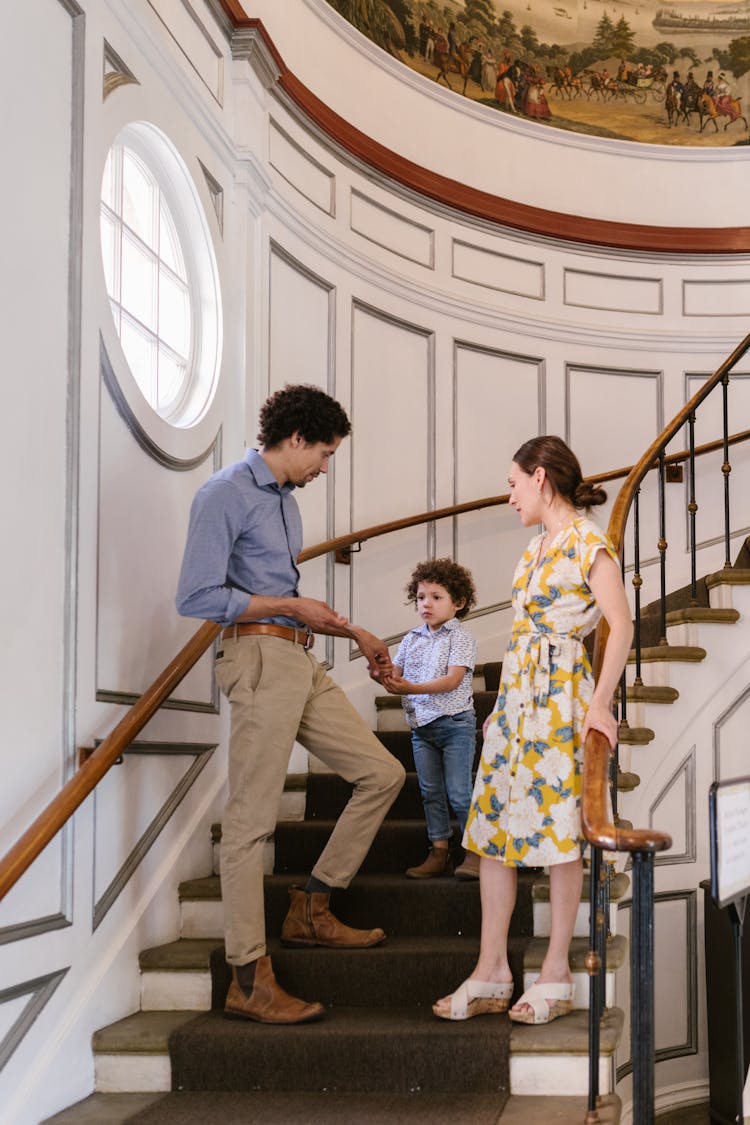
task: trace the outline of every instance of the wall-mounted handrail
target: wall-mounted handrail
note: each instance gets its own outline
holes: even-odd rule
[[[205,622],[102,742],[39,815],[0,861],[0,901],[5,896],[70,817],[89,795],[104,775],[126,749],[217,637],[221,627],[211,622]],[[405,528],[507,503],[509,495],[501,494],[438,509],[356,531],[307,548],[298,556],[301,562]],[[584,769],[584,786],[594,800],[595,815],[585,819],[587,830],[605,839],[626,842],[632,838],[615,826],[603,810],[604,797],[599,795],[598,784],[585,779],[594,772],[599,776],[601,763],[606,754],[592,735],[589,767]],[[587,478],[590,482],[598,484],[623,477],[634,471],[634,467],[624,467]],[[696,454],[709,453],[722,447],[721,439],[697,447]],[[676,463],[689,457],[688,450],[668,455],[665,461]],[[729,438],[730,444],[749,440],[750,431],[744,431]]]

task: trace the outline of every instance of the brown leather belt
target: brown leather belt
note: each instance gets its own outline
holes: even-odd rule
[[[314,641],[314,634],[306,628],[297,628],[262,622],[246,622],[226,627],[221,634],[221,640],[236,639],[241,636],[254,635],[270,635],[279,637],[301,645],[306,649],[312,648]]]

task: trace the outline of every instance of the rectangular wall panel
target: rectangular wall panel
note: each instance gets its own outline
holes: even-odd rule
[[[452,274],[454,278],[464,280],[486,288],[541,300],[545,294],[545,269],[542,263],[519,258],[493,251],[454,239],[452,245]]]
[[[304,383],[316,385],[335,396],[333,363],[334,333],[334,291],[327,282],[310,271],[279,247],[272,244],[270,258],[269,308],[269,391],[273,393],[288,383]],[[310,546],[329,538],[329,530],[333,525],[333,483],[338,457],[347,456],[345,449],[333,457],[330,473],[294,493],[304,521],[304,546]],[[324,557],[304,564],[301,569],[300,591],[305,595],[329,601],[334,598],[332,563]],[[323,643],[332,652],[331,642],[319,641],[322,656]]]
[[[309,156],[271,119],[269,126],[269,162],[290,185],[321,210],[333,216],[335,208],[335,180],[334,175]]]
[[[195,7],[187,0],[148,0],[151,6],[187,60],[218,102],[223,103],[223,58],[220,48],[201,19]]]
[[[83,127],[81,94],[83,21],[74,7],[54,0],[30,0],[25,4],[4,6],[0,58],[5,88],[17,92],[3,126],[3,175],[0,179],[0,208],[4,217],[0,287],[0,334],[6,356],[12,357],[3,382],[5,401],[0,417],[0,471],[3,482],[2,526],[3,580],[0,590],[0,616],[6,636],[14,639],[0,650],[1,711],[0,734],[6,765],[0,790],[0,854],[5,851],[55,794],[73,764],[74,744],[71,652],[75,626],[75,552],[80,312],[76,265],[80,260],[81,175],[77,157]],[[64,832],[0,906],[0,930],[67,909],[62,888]]]
[[[356,191],[351,191],[351,224],[352,230],[385,249],[431,269],[434,265],[434,232],[427,227],[415,222],[379,204]]]
[[[609,311],[661,315],[663,305],[662,280],[653,278],[642,278],[566,269],[564,273],[564,300],[566,305]]]
[[[544,424],[544,371],[542,361],[457,343],[455,349],[455,502],[460,503],[508,492],[508,474],[513,455],[522,442],[542,432]],[[527,543],[536,530],[523,528],[515,512],[506,505],[467,514],[457,518],[456,550],[459,561],[471,569],[475,579],[480,608],[509,601],[512,576],[517,562]],[[478,402],[482,402],[482,411],[475,409]]]
[[[217,467],[211,455],[195,470],[179,472],[169,470],[142,451],[115,408],[105,387],[101,392],[96,686],[99,698],[143,692],[202,623],[198,620],[179,617],[173,605],[193,495]],[[172,699],[195,702],[204,710],[213,706],[212,658],[209,650],[176,689]],[[128,465],[127,475],[122,472],[122,465]]]
[[[357,304],[352,312],[352,390],[353,434],[351,440],[352,472],[351,522],[352,530],[429,510],[432,505],[434,481],[433,363],[431,337],[418,326],[403,323]],[[419,623],[412,610],[405,607],[403,589],[415,564],[428,556],[430,548],[428,524],[371,540],[352,559],[352,619],[381,636],[390,637]]]
[[[599,368],[569,364],[566,369],[566,438],[580,461],[585,476],[634,464],[663,427],[662,379],[661,372]],[[655,474],[651,474],[644,483],[640,496],[641,564],[658,555],[658,496]],[[607,527],[612,507],[622,481],[616,480],[603,485],[609,498],[605,505],[592,510],[592,516],[603,528]],[[641,600],[644,606],[658,596],[658,573],[649,574],[645,574]],[[626,538],[626,565],[633,562],[632,532],[628,530]],[[627,419],[626,424],[619,424],[618,419]]]
[[[692,281],[688,280],[683,282],[683,315],[698,317],[738,316],[746,317],[750,315],[750,281],[719,280],[713,281]]]

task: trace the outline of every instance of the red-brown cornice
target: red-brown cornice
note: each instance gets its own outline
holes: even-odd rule
[[[380,173],[419,194],[456,210],[509,228],[566,241],[633,251],[676,254],[745,254],[750,252],[750,227],[707,228],[652,226],[595,219],[552,211],[505,199],[434,172],[403,157],[357,129],[323,102],[290,71],[261,21],[247,16],[238,0],[219,0],[235,29],[253,29],[261,36],[280,71],[278,84],[308,118],[341,147]]]

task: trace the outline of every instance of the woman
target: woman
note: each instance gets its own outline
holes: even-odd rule
[[[583,880],[580,810],[583,746],[589,729],[602,731],[614,747],[618,730],[610,705],[630,648],[633,629],[616,553],[606,535],[580,511],[605,502],[604,490],[584,484],[578,459],[559,437],[545,436],[528,440],[515,455],[509,472],[510,502],[526,527],[543,523],[544,531],[532,539],[515,571],[512,594],[515,616],[495,710],[484,725],[485,740],[463,843],[467,850],[479,855],[482,916],[480,955],[474,970],[456,992],[433,1005],[434,1014],[447,1019],[465,1019],[482,1013],[507,1011],[514,986],[507,956],[507,935],[516,897],[517,868],[547,866],[550,872],[551,930],[548,948],[538,979],[511,1009],[510,1018],[522,1023],[545,1023],[572,1010],[573,986],[568,956]],[[611,630],[598,683],[594,683],[583,640],[603,614]]]

